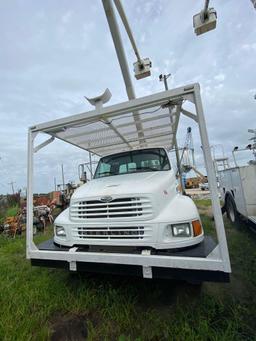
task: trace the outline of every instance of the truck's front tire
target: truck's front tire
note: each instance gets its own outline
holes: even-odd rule
[[[229,194],[226,199],[226,205],[225,203],[226,208],[227,216],[230,221],[233,225],[237,225],[239,218],[235,203],[233,199]]]

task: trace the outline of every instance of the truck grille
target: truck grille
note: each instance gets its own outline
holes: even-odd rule
[[[116,218],[143,217],[149,217],[152,213],[152,206],[150,201],[148,198],[138,197],[133,197],[131,198],[117,198],[107,203],[100,200],[96,200],[80,201],[72,204],[70,208],[70,217],[74,219],[93,219]]]
[[[125,240],[130,239],[143,239],[144,237],[148,237],[152,234],[147,232],[152,230],[143,226],[127,226],[125,227],[115,226],[107,227],[76,227],[72,229],[72,237],[77,240],[100,239],[121,239]]]

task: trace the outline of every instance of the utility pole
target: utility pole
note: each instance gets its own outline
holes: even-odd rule
[[[7,184],[11,185],[12,189],[12,193],[15,194],[14,187],[14,185],[15,181],[14,183],[13,181]]]
[[[54,177],[54,191],[56,191],[57,190],[56,177]]]
[[[92,163],[92,154],[93,153],[89,152],[89,162],[90,172],[91,180],[93,176]]]
[[[180,182],[182,193],[185,194],[184,183],[183,185],[182,176],[181,167],[180,163],[179,150],[178,148],[176,136],[173,136],[174,148],[175,150],[177,167],[179,175]],[[162,75],[162,73],[159,77],[159,80],[164,82],[164,86],[166,91],[169,89],[167,80],[171,75],[172,74]],[[171,107],[169,107],[169,111],[170,115],[171,123],[173,123],[172,111]]]
[[[63,190],[64,192],[65,186],[64,173],[64,168],[62,163],[61,167],[62,171],[62,178]]]

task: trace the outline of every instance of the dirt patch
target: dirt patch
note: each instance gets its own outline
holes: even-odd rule
[[[52,341],[82,341],[86,340],[88,336],[88,332],[86,319],[85,316],[69,315],[60,315],[56,317],[55,318],[53,322],[52,320],[51,330],[52,328],[52,333],[50,339]]]

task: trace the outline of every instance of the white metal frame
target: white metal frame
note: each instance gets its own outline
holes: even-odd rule
[[[37,125],[29,128],[28,137],[28,173],[27,196],[27,259],[34,259],[67,261],[70,265],[70,270],[76,270],[76,262],[87,262],[138,265],[142,265],[145,276],[151,277],[150,267],[156,266],[158,267],[187,269],[220,271],[230,273],[231,271],[228,249],[223,221],[218,195],[216,179],[213,164],[201,99],[199,83],[166,91],[111,106],[99,108],[95,110]],[[76,248],[73,248],[68,251],[47,251],[38,249],[33,240],[33,155],[39,148],[34,146],[34,142],[35,138],[39,132],[43,132],[47,133],[53,137],[58,137],[53,133],[65,127],[87,125],[98,120],[107,119],[152,107],[175,103],[180,100],[192,102],[195,106],[195,114],[183,109],[181,105],[177,106],[178,110],[172,114],[176,119],[172,127],[172,134],[176,135],[178,124],[178,120],[181,114],[188,116],[198,123],[203,150],[211,196],[213,213],[214,217],[217,235],[218,243],[215,249],[206,258],[192,257],[151,255],[150,252],[143,252],[139,254],[106,253],[92,252],[76,252]],[[51,142],[52,139],[40,145],[42,147]]]

